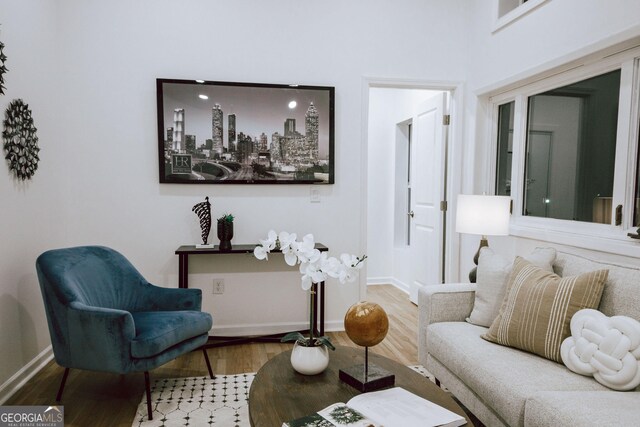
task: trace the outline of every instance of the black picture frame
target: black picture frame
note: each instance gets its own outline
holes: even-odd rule
[[[157,78],[156,83],[157,93],[159,183],[204,184],[331,184],[335,182],[334,169],[335,87],[171,79]]]

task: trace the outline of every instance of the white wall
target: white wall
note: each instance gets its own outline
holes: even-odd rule
[[[398,252],[404,252],[402,245],[398,246],[394,240],[396,164],[396,151],[398,124],[411,119],[417,104],[439,92],[420,89],[403,89],[372,87],[369,91],[367,184],[368,189],[367,212],[367,254],[369,258],[367,282],[371,284],[405,282],[403,270],[398,264]]]
[[[48,346],[47,329],[33,265],[37,254],[48,248],[85,244],[103,244],[122,251],[149,280],[163,286],[177,286],[177,258],[173,251],[181,244],[198,243],[200,231],[191,207],[206,195],[212,199],[214,216],[229,211],[236,216],[234,243],[257,242],[270,228],[313,234],[336,253],[364,253],[362,190],[362,78],[368,76],[439,80],[465,80],[467,1],[403,0],[392,2],[363,0],[318,2],[241,0],[175,2],[170,0],[112,1],[89,0],[29,1],[14,0],[0,3],[2,37],[7,45],[9,96],[0,98],[3,107],[7,98],[22,95],[33,107],[43,146],[41,166],[30,185],[17,187],[8,177],[0,181],[3,200],[2,219],[6,219],[1,242],[4,257],[0,263],[1,327],[0,384]],[[308,186],[194,185],[158,184],[155,78],[160,77],[336,86],[336,185],[320,187],[321,204],[310,204]],[[262,270],[283,269],[281,258],[262,265],[248,257],[193,258],[191,282],[195,286],[207,287],[203,308],[213,313],[217,328],[298,324],[306,320],[305,293],[299,288],[297,272],[261,275]],[[340,327],[346,308],[359,298],[359,286],[328,283],[327,319],[331,327]],[[215,298],[209,293],[213,277],[225,277],[226,293]]]
[[[3,383],[40,353],[50,343],[43,305],[35,270],[35,258],[43,251],[65,241],[67,213],[64,204],[65,173],[70,167],[69,155],[62,149],[57,129],[60,125],[56,112],[55,100],[59,95],[56,80],[58,73],[55,64],[56,43],[55,3],[45,0],[4,2],[0,3],[0,39],[5,45],[4,51],[6,55],[5,94],[0,96],[0,109],[4,112],[12,99],[22,98],[30,107],[37,130],[40,162],[32,180],[24,182],[14,179],[5,163],[3,150],[0,174],[0,245],[2,249],[0,259],[0,369],[0,400]],[[11,382],[6,385],[11,388],[15,384]]]

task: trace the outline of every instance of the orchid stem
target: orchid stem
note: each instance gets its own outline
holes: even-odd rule
[[[316,288],[317,286],[314,282],[310,291],[310,316],[309,323],[310,327],[309,329],[310,343],[313,347],[314,343],[314,328],[315,326],[313,321],[314,317],[314,297],[316,292]]]

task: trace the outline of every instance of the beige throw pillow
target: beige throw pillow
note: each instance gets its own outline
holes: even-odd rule
[[[498,314],[505,295],[507,284],[513,265],[512,261],[496,253],[490,247],[483,247],[480,253],[477,272],[475,299],[473,309],[466,321],[473,324],[489,327]],[[552,248],[536,248],[528,255],[524,257],[529,262],[549,272],[553,272],[552,265],[556,256],[556,250]]]
[[[555,274],[543,270],[517,256],[507,285],[506,294],[498,315],[483,338],[489,341],[534,353],[551,360],[561,363],[560,347],[564,339],[570,336],[570,319],[577,311],[586,308],[597,309],[608,274],[608,270],[600,270],[570,277],[562,278]]]

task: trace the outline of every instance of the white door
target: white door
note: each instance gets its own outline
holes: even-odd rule
[[[421,104],[413,118],[411,145],[410,180],[410,211],[408,212],[410,224],[409,255],[410,253],[413,276],[410,285],[410,300],[417,305],[418,290],[421,286],[442,283],[443,245],[444,228],[443,223],[444,213],[441,209],[441,202],[444,198],[446,143],[446,134],[443,119],[445,108],[445,93],[440,93]]]

